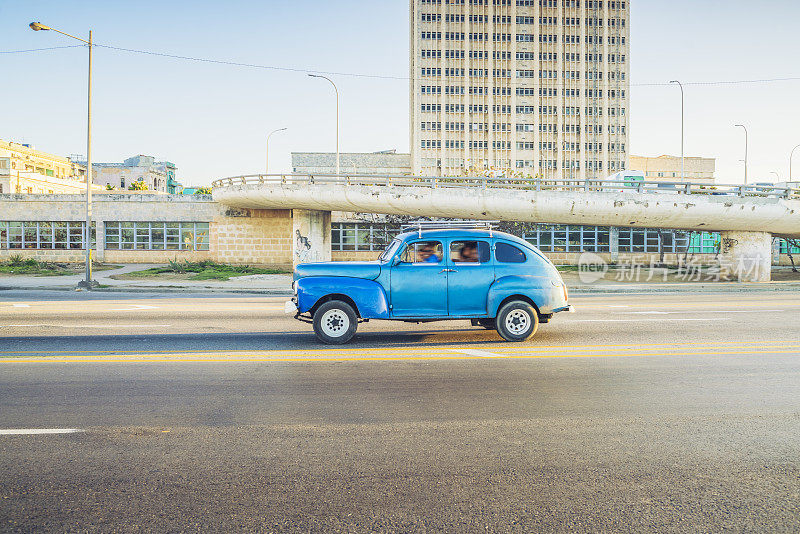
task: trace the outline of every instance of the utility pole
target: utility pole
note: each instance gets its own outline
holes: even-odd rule
[[[84,234],[85,248],[85,280],[78,283],[78,287],[90,290],[92,286],[91,245],[92,199],[91,187],[92,183],[92,154],[91,150],[92,116],[92,59],[93,51],[92,30],[89,31],[88,40],[82,39],[43,24],[39,22],[33,22],[28,25],[33,31],[53,31],[84,43],[88,45],[88,84],[87,107],[87,158],[86,181],[86,226]]]

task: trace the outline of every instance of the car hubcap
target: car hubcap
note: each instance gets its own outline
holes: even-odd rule
[[[505,323],[507,330],[514,335],[520,335],[526,333],[530,326],[531,322],[529,314],[523,310],[516,309],[512,311],[506,316]]]
[[[348,331],[350,324],[349,318],[342,310],[334,309],[324,313],[321,319],[321,327],[323,332],[330,337],[339,337],[343,335]]]

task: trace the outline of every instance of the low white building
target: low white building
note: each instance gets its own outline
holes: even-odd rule
[[[148,191],[163,193],[178,193],[180,185],[175,179],[176,167],[173,163],[165,161],[156,162],[154,157],[150,156],[140,155],[127,159],[120,163],[93,163],[93,183],[106,187],[110,186],[120,190],[128,190],[135,181],[146,183]]]
[[[644,175],[645,180],[652,181],[685,182],[704,183],[713,184],[715,180],[715,158],[689,157],[684,157],[684,172],[681,176],[681,156],[664,155],[653,157],[630,155],[629,167],[630,171],[641,171]]]
[[[344,174],[392,175],[411,175],[411,156],[407,153],[397,153],[395,149],[370,153],[340,153],[340,172]],[[303,174],[336,174],[336,154],[328,152],[323,153],[315,152],[292,152],[292,168],[294,173]]]

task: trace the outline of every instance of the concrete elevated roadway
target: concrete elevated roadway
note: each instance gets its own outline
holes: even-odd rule
[[[564,180],[554,181],[502,178],[324,175],[252,175],[224,179],[214,182],[213,196],[218,202],[238,208],[307,210],[295,216],[307,218],[307,226],[318,229],[317,233],[329,233],[329,217],[319,216],[319,212],[344,211],[416,216],[539,222],[543,223],[666,228],[701,231],[720,231],[723,239],[721,255],[723,264],[735,267],[742,279],[769,281],[772,235],[800,239],[800,191],[779,187],[724,185],[709,186],[700,184],[683,183]],[[317,241],[330,243],[329,238]]]

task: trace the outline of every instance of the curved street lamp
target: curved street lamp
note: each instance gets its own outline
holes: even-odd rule
[[[674,80],[669,82],[672,84],[678,84],[680,88],[681,94],[681,181],[685,180],[684,153],[684,92],[683,87],[680,81]]]
[[[29,27],[35,31],[53,31],[86,44],[88,45],[88,82],[87,115],[87,158],[86,181],[86,226],[84,234],[85,238],[86,260],[85,270],[86,277],[84,281],[79,282],[78,286],[90,290],[92,286],[91,257],[91,233],[92,211],[92,197],[91,193],[92,177],[91,140],[92,82],[92,54],[93,50],[92,33],[91,29],[89,32],[88,40],[83,39],[61,31],[38,22],[30,22]]]
[[[790,153],[789,168],[789,174],[788,181],[792,181],[793,177],[792,176],[792,160],[795,150],[799,149],[800,148],[800,144],[798,144],[798,145],[794,147]]]
[[[270,137],[274,134],[283,131],[285,131],[289,128],[282,128],[271,131],[267,136],[266,143],[266,159],[265,174],[269,174],[268,170],[269,166],[269,145]]]
[[[744,185],[747,185],[748,181],[747,175],[748,167],[748,133],[747,129],[744,125],[740,124],[736,124],[735,127],[742,127],[745,132],[745,157],[744,162],[745,166]]]
[[[340,164],[339,141],[339,94],[338,89],[335,83],[329,78],[325,76],[308,73],[308,77],[325,79],[333,85],[335,91],[336,97],[336,174],[339,175],[340,173]]]

